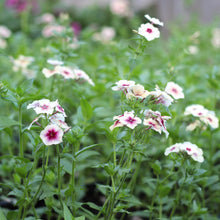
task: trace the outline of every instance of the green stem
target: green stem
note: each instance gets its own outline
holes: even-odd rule
[[[57,166],[58,178],[58,195],[60,202],[61,208],[63,208],[62,200],[61,193],[61,181],[60,168],[61,170],[60,163],[60,156],[59,145],[57,145],[57,164],[58,168]]]
[[[116,145],[117,144],[113,143],[113,150],[114,164],[115,169],[117,165],[116,156]]]
[[[18,114],[19,126],[19,156],[23,158],[24,154],[23,144],[22,131],[22,104],[19,104],[18,112],[19,116]]]
[[[75,172],[76,164],[74,160],[72,162],[72,173],[71,178],[70,191],[72,195],[72,199],[73,207],[72,209],[73,213],[74,218],[75,216],[75,204],[74,206],[75,200],[76,199],[75,196],[76,196],[75,193]],[[72,155],[75,155],[75,147],[76,146],[72,145]]]

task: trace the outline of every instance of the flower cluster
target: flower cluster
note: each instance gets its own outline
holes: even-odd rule
[[[11,36],[11,32],[6,26],[0,25],[0,49],[4,49],[8,46],[7,45],[6,39],[10,37]]]
[[[36,72],[30,69],[29,68],[28,66],[34,61],[34,57],[29,56],[19,55],[17,59],[11,58],[11,60],[13,64],[13,71],[17,72],[19,71],[28,78],[34,78],[36,76]]]
[[[140,35],[141,35],[147,39],[149,41],[151,41],[155,39],[155,38],[159,38],[160,36],[160,32],[158,28],[153,25],[156,25],[163,26],[163,22],[160,22],[159,19],[155,18],[151,18],[149,15],[145,15],[145,18],[149,20],[152,23],[141,24],[141,25],[138,29],[137,33]]]
[[[33,102],[27,106],[27,109],[33,109],[38,115],[38,117],[34,119],[30,125],[29,125],[28,129],[30,129],[33,124],[36,123],[41,126],[38,122],[39,118],[43,118],[50,122],[49,123],[40,133],[40,137],[45,145],[52,145],[61,143],[62,141],[63,134],[69,130],[71,128],[65,123],[65,119],[66,115],[64,110],[60,105],[57,99],[56,101],[51,101],[47,99],[40,99],[42,100],[37,100]]]
[[[173,152],[177,153],[181,152],[185,152],[194,160],[200,162],[200,163],[204,161],[203,153],[202,149],[201,149],[196,145],[189,142],[185,142],[183,143],[177,143],[169,147],[165,150],[165,154],[166,156]]]
[[[133,97],[144,100],[147,96],[151,96],[151,101],[157,104],[159,104],[160,103],[167,107],[171,105],[175,98],[176,99],[184,98],[184,94],[181,87],[177,84],[173,82],[168,82],[166,86],[165,91],[161,91],[159,87],[157,86],[156,85],[155,91],[149,91],[145,90],[143,86],[139,84],[135,85],[135,81],[121,80],[117,82],[116,81],[116,86],[112,86],[112,90],[117,91],[121,90],[125,94],[127,99],[131,99]]]
[[[86,81],[93,86],[94,86],[94,82],[92,80],[83,70],[75,68],[68,67],[66,66],[62,66],[64,63],[62,61],[49,59],[48,58],[47,63],[48,63],[54,66],[54,69],[52,70],[45,68],[43,68],[42,73],[46,76],[44,77],[48,78],[56,74],[60,75],[65,79],[73,79],[79,81],[77,80],[82,80],[82,82]]]
[[[198,127],[203,127],[205,130],[208,124],[212,129],[215,129],[219,127],[219,119],[215,116],[215,112],[209,110],[205,108],[204,107],[204,106],[198,104],[194,104],[187,107],[186,108],[184,114],[185,116],[190,115],[191,115],[198,118],[198,120],[196,120],[192,123],[187,126],[186,130],[192,131]]]

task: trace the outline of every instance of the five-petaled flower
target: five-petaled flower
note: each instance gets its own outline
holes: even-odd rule
[[[184,98],[184,96],[183,89],[177,84],[173,82],[168,82],[166,86],[165,91],[166,92],[170,95],[175,99],[180,99]]]
[[[155,38],[159,38],[160,36],[160,30],[159,32],[158,28],[154,27],[152,24],[148,23],[144,24],[140,24],[142,25],[138,28],[138,34],[143,36],[149,41],[151,41],[155,39]]]
[[[189,142],[185,142],[183,143],[177,143],[167,148],[166,147],[165,154],[166,156],[173,152],[177,153],[181,152],[185,152],[194,160],[200,162],[200,163],[204,161],[203,153],[202,149],[201,149],[196,145]]]
[[[147,13],[145,16],[146,20],[147,19],[153,24],[163,26],[163,21],[162,23],[159,19],[152,17],[150,17]]]
[[[51,125],[47,125],[44,129],[44,130],[41,131],[40,136],[40,137],[45,145],[54,145],[58,144],[62,142],[62,138],[64,133],[62,129],[58,126],[55,124],[49,124]]]

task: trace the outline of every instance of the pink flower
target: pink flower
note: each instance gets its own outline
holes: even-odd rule
[[[112,130],[116,127],[121,127],[126,126],[132,129],[134,129],[138,124],[142,124],[140,123],[142,122],[140,118],[136,116],[134,116],[134,111],[129,112],[125,111],[123,115],[115,116],[114,115],[113,120],[117,120],[116,121],[111,127],[110,125],[110,130]]]
[[[155,89],[156,91],[149,92],[151,93],[149,94],[153,96],[153,97],[154,102],[157,104],[161,103],[162,104],[167,107],[168,107],[172,104],[173,100],[174,99],[165,92],[160,90],[159,87],[156,87]]]
[[[46,126],[44,130],[41,131],[40,136],[40,137],[45,145],[53,145],[61,143],[62,141],[63,134],[64,134],[62,129],[55,124],[51,124],[51,125]]]
[[[74,23],[71,23],[71,26],[73,30],[75,36],[79,36],[81,31],[81,27],[80,23],[76,22],[72,22]]]
[[[192,104],[194,105],[187,106],[185,110],[184,115],[188,115],[192,114],[194,116],[199,117],[206,114],[207,113],[207,109],[204,108],[204,106],[197,104]]]
[[[166,88],[165,87],[165,92],[166,92],[170,95],[174,97],[172,98],[179,99],[184,98],[184,93],[182,92],[182,88],[177,84],[173,82],[168,82]]]
[[[113,86],[112,89],[114,91],[122,90],[123,91],[127,91],[128,93],[128,89],[130,91],[133,85],[134,87],[135,83],[134,81],[123,80],[121,80],[115,83],[116,85],[117,86]]]
[[[71,127],[68,126],[65,122],[65,118],[63,114],[61,113],[57,113],[53,115],[49,118],[49,119],[52,124],[55,124],[59,127],[65,132],[67,132]]]
[[[143,86],[139,84],[133,86],[132,85],[130,89],[131,91],[126,94],[126,97],[129,99],[133,97],[139,98],[142,99],[146,98],[150,93],[146,90],[145,90]]]
[[[161,113],[158,111],[147,110],[144,112],[145,118],[143,124],[149,127],[148,129],[152,129],[160,133],[161,135],[161,132],[164,132],[166,136],[166,138],[168,137],[169,133],[167,130],[165,124],[167,119],[168,120],[172,118],[169,116],[161,116]]]
[[[207,114],[201,116],[200,119],[200,120],[206,124],[210,125],[213,129],[215,129],[219,127],[219,119],[216,117],[214,112],[212,111],[208,111]]]
[[[56,73],[63,76],[65,79],[76,79],[76,76],[74,72],[70,67],[60,66],[56,66],[55,69],[55,73]]]
[[[165,154],[166,156],[173,152],[177,153],[180,152],[185,152],[194,160],[200,162],[200,163],[204,161],[203,153],[202,149],[198,148],[198,146],[189,142],[186,142],[182,143],[176,143],[176,144],[169,147],[165,150]]]
[[[146,20],[147,19],[153,24],[163,26],[163,22],[160,22],[159,19],[153,17],[152,19],[147,13],[145,16]]]
[[[76,77],[76,79],[82,79],[86,81],[93,86],[95,85],[91,78],[82,70],[78,69],[74,69],[74,73]]]
[[[159,28],[154,27],[152,24],[148,23],[144,24],[140,24],[142,25],[138,28],[138,34],[143,36],[149,41],[151,41],[155,39],[155,38],[159,38],[160,37],[160,33],[158,29]]]
[[[60,34],[64,32],[65,31],[65,27],[60,25],[54,24],[50,24],[46,26],[45,26],[43,30],[42,31],[42,35],[47,38],[54,36],[56,36],[58,32],[58,34]]]
[[[57,105],[57,101],[51,102],[50,100],[46,99],[43,99],[35,101],[27,106],[27,109],[33,108],[37,115],[38,114],[53,114],[54,110],[54,109]]]
[[[42,72],[46,78],[48,78],[54,75],[56,72],[55,70],[51,70],[46,68],[43,68]]]
[[[11,32],[6,26],[0,25],[0,38],[9,38],[11,36]]]

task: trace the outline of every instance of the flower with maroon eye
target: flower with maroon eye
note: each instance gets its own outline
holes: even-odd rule
[[[138,34],[143,36],[144,37],[149,41],[151,41],[155,39],[155,38],[159,38],[160,36],[160,30],[159,32],[158,28],[154,27],[152,24],[148,23],[144,24],[140,24],[142,25],[138,28],[138,32],[137,32]]]
[[[184,98],[184,93],[182,92],[183,90],[179,85],[173,82],[168,82],[166,88],[165,87],[165,92],[172,96],[173,96],[174,99],[179,99]]]
[[[45,145],[53,145],[61,143],[62,141],[63,134],[64,134],[62,129],[58,126],[54,124],[52,124],[47,126],[46,126],[44,130],[41,131],[40,136],[40,137]]]

